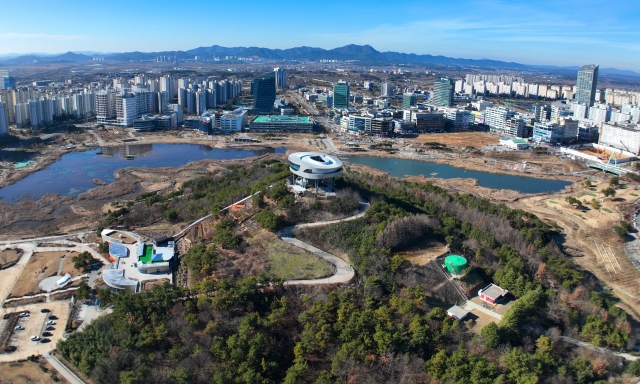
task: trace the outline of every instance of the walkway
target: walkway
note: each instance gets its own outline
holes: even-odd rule
[[[84,384],[84,382],[79,378],[63,364],[54,356],[47,352],[42,355],[60,374],[67,381],[72,384]]]
[[[468,300],[465,304],[463,308],[468,311],[474,310],[475,309],[500,321],[502,320],[503,316],[489,309],[475,303],[470,300]]]
[[[354,269],[347,263],[338,257],[315,247],[298,239],[291,237],[292,231],[298,228],[303,228],[323,226],[346,221],[354,220],[364,216],[366,210],[371,204],[362,201],[360,211],[358,214],[343,219],[301,224],[285,228],[278,234],[282,240],[299,248],[303,249],[312,253],[316,256],[328,262],[334,266],[336,270],[333,275],[325,278],[302,280],[289,280],[284,283],[286,285],[314,285],[347,283],[354,277],[355,273]]]

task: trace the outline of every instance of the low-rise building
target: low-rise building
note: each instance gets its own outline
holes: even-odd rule
[[[491,284],[486,287],[478,291],[478,295],[480,299],[486,302],[491,304],[495,304],[501,300],[505,298],[508,293],[508,291],[494,284]]]
[[[453,306],[447,310],[447,315],[451,318],[458,321],[461,321],[468,316],[469,312],[463,308],[457,305]]]
[[[311,133],[313,129],[314,123],[311,118],[304,116],[264,115],[257,116],[250,122],[249,127],[252,132],[284,132],[307,133]]]
[[[500,145],[516,150],[523,150],[529,147],[529,143],[524,139],[518,138],[504,138],[500,140]]]

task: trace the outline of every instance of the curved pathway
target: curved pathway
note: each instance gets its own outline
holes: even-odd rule
[[[314,227],[323,226],[346,221],[354,220],[365,215],[365,210],[369,207],[369,203],[362,202],[359,214],[338,220],[301,224],[285,228],[279,234],[280,238],[284,241],[288,243],[312,253],[319,258],[328,262],[334,266],[336,270],[332,276],[317,279],[299,280],[291,280],[285,281],[284,285],[314,285],[347,283],[354,277],[355,273],[354,269],[347,263],[338,257],[302,241],[294,238],[291,235],[294,229],[301,228]]]

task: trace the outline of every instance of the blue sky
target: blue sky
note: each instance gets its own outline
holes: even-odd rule
[[[271,48],[287,48],[305,45],[324,48],[333,48],[349,44],[369,44],[378,50],[437,55],[466,58],[486,58],[532,64],[573,65],[597,63],[602,66],[640,71],[640,25],[637,21],[640,1],[545,0],[513,1],[458,0],[454,1],[419,0],[319,1],[222,1],[218,0],[152,1],[0,0],[0,54],[35,52],[98,51],[105,52],[183,50],[216,44],[224,46],[257,46]]]

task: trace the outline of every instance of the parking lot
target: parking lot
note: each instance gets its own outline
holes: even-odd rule
[[[39,355],[47,351],[54,349],[58,340],[62,338],[69,313],[68,301],[58,301],[47,303],[40,303],[14,308],[9,311],[3,308],[3,313],[12,312],[19,312],[30,311],[30,316],[21,318],[17,322],[16,326],[22,326],[25,330],[14,330],[7,345],[18,347],[15,352],[0,354],[0,362],[5,361],[12,361],[25,358],[31,355]],[[55,329],[48,331],[53,335],[46,337],[51,340],[48,344],[30,340],[31,336],[37,336],[41,338],[45,338],[42,334],[45,330],[49,315],[57,317],[56,324],[51,326]],[[40,311],[46,308],[52,312],[42,313]]]

